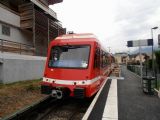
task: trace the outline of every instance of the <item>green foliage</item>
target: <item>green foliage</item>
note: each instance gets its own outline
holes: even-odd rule
[[[39,90],[40,88],[40,87],[36,85],[30,84],[31,85],[27,85],[26,88],[27,91]]]
[[[148,60],[148,68],[151,69],[152,69],[152,59]]]
[[[157,86],[160,91],[160,80],[158,80]]]
[[[159,72],[160,70],[160,50],[157,50],[156,52],[155,50],[156,62],[158,66]]]
[[[0,89],[2,89],[6,87],[6,88],[11,87],[22,87],[23,88],[24,87],[28,90],[33,90],[37,89],[37,87],[41,86],[40,85],[40,81],[42,80],[39,79],[37,80],[33,80],[21,81],[7,84],[0,84]],[[35,87],[36,85],[36,88],[33,88]]]

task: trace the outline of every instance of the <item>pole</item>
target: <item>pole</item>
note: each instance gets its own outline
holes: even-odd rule
[[[152,75],[154,76],[155,75],[154,72],[154,56],[153,49],[154,45],[153,34],[153,29],[151,29],[151,37],[153,41],[152,46]]]
[[[148,63],[148,59],[147,57],[145,62],[146,64],[146,77],[148,75],[147,71],[148,65],[147,67]]]
[[[110,54],[111,48],[112,47],[108,47],[109,51]]]
[[[143,74],[142,67],[142,59],[141,48],[140,39],[139,42],[139,53],[140,57],[139,55],[140,59],[140,72],[141,78],[141,82],[142,84],[142,79],[143,75],[141,74]]]

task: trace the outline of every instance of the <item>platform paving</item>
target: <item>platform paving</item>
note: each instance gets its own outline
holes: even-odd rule
[[[160,99],[157,97],[153,95],[147,95],[143,93],[141,85],[141,79],[133,73],[127,70],[125,66],[123,66],[121,70],[122,74],[122,75],[124,78],[124,80],[119,80],[117,84],[119,85],[117,87],[118,91],[118,116],[119,120],[160,120]]]
[[[103,89],[100,94],[92,110],[91,111],[91,112],[88,118],[86,119],[89,120],[101,120],[102,119],[105,106],[108,95],[109,90],[111,82],[111,79],[110,79],[108,80],[107,80],[106,84],[105,84]]]

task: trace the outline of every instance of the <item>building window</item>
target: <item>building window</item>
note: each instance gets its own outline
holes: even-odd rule
[[[10,27],[6,25],[2,25],[2,35],[10,36]]]

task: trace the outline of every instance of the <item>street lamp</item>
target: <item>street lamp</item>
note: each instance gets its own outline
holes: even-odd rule
[[[111,51],[111,47],[107,47],[109,51],[110,54]]]
[[[153,42],[152,45],[152,75],[154,75],[154,60],[153,62],[154,55],[153,51],[154,47],[153,49],[154,45],[153,34],[153,30],[154,30],[158,29],[157,25],[156,27],[151,28],[151,38]]]

